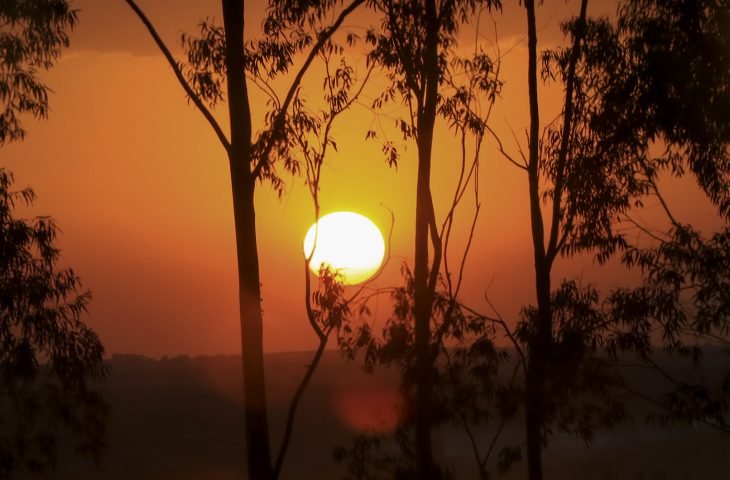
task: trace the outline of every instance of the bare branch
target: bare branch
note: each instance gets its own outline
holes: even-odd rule
[[[639,222],[635,220],[624,211],[623,215],[629,222],[635,226],[640,230],[652,238],[660,242],[661,243],[665,243],[666,240],[658,236]]]
[[[280,109],[280,100],[276,93],[266,80],[262,78],[259,74],[255,75],[247,75],[247,78],[261,91],[268,96],[270,100],[274,103],[276,109]]]
[[[329,334],[332,330],[323,331],[317,323],[316,318],[311,303],[311,278],[309,273],[309,269],[311,258],[311,254],[309,258],[305,258],[305,302],[308,320],[319,338],[319,343],[311,362],[307,367],[305,374],[300,382],[289,406],[284,434],[276,459],[273,469],[273,479],[279,478],[283,464],[293,432],[294,422],[299,403],[320,361],[326,347]],[[318,211],[315,216],[318,220]]]
[[[369,285],[380,276],[387,266],[391,259],[391,247],[395,221],[395,216],[392,210],[383,204],[379,204],[390,213],[391,221],[388,237],[387,246],[386,250],[387,254],[385,259],[376,273],[370,277],[367,281],[363,283],[360,287],[346,302],[348,305],[354,301],[365,289]],[[388,288],[385,292],[391,292]]]
[[[673,215],[668,205],[660,191],[656,182],[653,177],[649,179],[649,180],[657,197],[658,198],[663,209],[672,224],[678,228],[682,226],[676,219]]]
[[[487,125],[487,130],[493,137],[497,141],[498,149],[500,153],[504,158],[517,167],[523,170],[527,171],[527,164],[524,155],[520,149],[521,154],[523,159],[523,165],[514,160],[514,158],[505,151],[501,140],[491,127]],[[518,146],[519,149],[519,143]]]
[[[230,147],[230,142],[216,120],[208,109],[186,80],[178,64],[150,21],[134,0],[124,0],[137,15],[148,30],[153,39],[171,67],[178,81],[188,96],[205,118],[213,129],[225,150],[228,151]]]
[[[318,36],[317,41],[310,51],[305,61],[297,73],[275,118],[272,127],[275,131],[283,127],[287,111],[304,76],[313,61],[332,36],[338,29],[348,15],[358,8],[366,0],[353,0],[352,3],[342,10],[336,21],[328,28],[321,32]],[[275,136],[272,136],[266,145],[252,173],[253,178],[258,178],[264,166],[268,161],[268,157],[274,145]]]
[[[509,126],[511,133],[524,164],[526,171],[528,164],[528,160],[522,148],[522,145],[517,137],[515,132],[511,125],[507,121],[507,125]],[[529,134],[525,131],[528,143],[529,145]]]

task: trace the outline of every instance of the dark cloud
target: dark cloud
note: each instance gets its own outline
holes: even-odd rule
[[[72,37],[71,51],[119,52],[123,51],[130,52],[135,55],[151,55],[159,52],[142,23],[124,0],[73,0],[72,5],[79,10],[79,25]],[[179,37],[182,32],[195,33],[199,22],[206,17],[212,17],[222,22],[221,5],[220,0],[137,0],[138,4],[155,26],[160,35],[174,52],[179,52]],[[258,31],[261,19],[267,4],[266,0],[248,0],[246,4],[246,18],[247,28]]]
[[[74,7],[80,10],[79,17],[80,22],[72,38],[72,51],[116,52],[125,51],[137,55],[157,55],[158,51],[144,26],[124,0],[73,0]],[[199,22],[208,16],[222,21],[221,0],[137,0],[138,4],[151,20],[166,43],[176,54],[180,53],[179,39],[182,32],[195,33]],[[547,2],[538,9],[538,21],[540,30],[540,41],[543,45],[562,42],[562,35],[558,27],[560,22],[577,12],[578,1]],[[503,11],[492,13],[492,18],[497,24],[497,30],[501,39],[524,35],[526,22],[524,9],[515,1],[505,1]],[[268,0],[245,0],[247,37],[258,36]],[[612,13],[615,8],[613,1],[599,2],[589,8],[590,14],[601,15]],[[481,15],[481,38],[492,40],[495,34],[487,12]],[[374,19],[369,14],[355,16],[353,21],[363,27],[371,25]],[[463,40],[470,43],[473,39],[473,28],[465,28]]]

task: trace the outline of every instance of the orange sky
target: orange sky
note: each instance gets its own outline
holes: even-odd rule
[[[73,4],[81,9],[79,26],[63,59],[44,78],[54,91],[49,121],[27,121],[28,139],[1,149],[2,163],[15,173],[18,186],[32,185],[39,197],[32,214],[50,214],[59,222],[64,262],[75,269],[94,296],[88,319],[109,351],[151,355],[234,353],[240,352],[233,229],[228,167],[224,152],[201,115],[186,103],[184,93],[143,27],[122,0],[78,0]],[[489,284],[489,296],[507,318],[514,318],[522,304],[533,301],[526,176],[497,155],[489,138],[482,157],[481,183],[482,211],[465,279],[464,299],[475,308],[486,309],[483,294]],[[372,113],[357,107],[340,119],[334,131],[340,151],[329,158],[322,181],[322,211],[353,210],[365,214],[386,231],[391,220],[385,204],[396,216],[390,266],[378,282],[379,287],[398,283],[400,262],[411,259],[415,180],[415,147],[409,144],[397,171],[386,166],[377,143],[364,141],[365,132],[373,122]],[[267,185],[258,189],[257,211],[265,322],[265,344],[268,351],[310,349],[316,342],[304,314],[302,239],[314,215],[301,179],[288,177],[288,191],[280,201]],[[492,123],[514,154],[509,125],[520,134],[528,123],[523,16],[516,2],[507,2],[505,15],[495,15],[504,59],[502,70],[506,85],[492,116]],[[139,0],[141,6],[179,57],[178,36],[181,31],[194,32],[197,21],[206,16],[221,18],[218,0]],[[434,154],[433,190],[438,214],[441,219],[455,183],[453,138],[443,125],[438,128]],[[668,198],[685,222],[713,224],[713,210],[699,206],[696,192],[689,185],[673,181]],[[569,273],[608,287],[625,279],[619,268],[599,270],[589,258],[558,264],[555,277]],[[559,41],[558,21],[577,9],[576,2],[558,1],[539,10],[541,48]],[[254,38],[263,10],[262,1],[247,2],[247,34]],[[555,115],[560,91],[542,89],[543,119]],[[265,107],[262,95],[253,92],[254,123],[260,127]],[[462,209],[455,247],[462,243],[472,207]],[[322,79],[314,73],[304,86],[315,99]],[[377,74],[365,94],[374,98],[385,77]],[[349,28],[360,32],[369,21],[363,15],[350,21]],[[466,28],[460,47],[471,48],[474,29]],[[494,38],[490,20],[485,17],[481,28]],[[380,322],[387,313],[387,302],[379,302]],[[611,11],[603,1],[588,8]],[[651,224],[655,206],[650,203],[646,216]],[[218,111],[224,125],[226,112]]]

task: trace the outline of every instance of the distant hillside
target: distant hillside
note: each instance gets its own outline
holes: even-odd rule
[[[137,356],[115,355],[108,363],[112,371],[104,389],[113,410],[109,423],[108,448],[98,470],[90,461],[61,457],[56,474],[43,477],[55,480],[241,480],[244,476],[241,369],[240,358],[231,356],[166,358],[156,361]],[[705,480],[725,479],[730,469],[730,436],[704,428],[656,429],[637,423],[623,426],[619,430],[599,434],[590,449],[572,438],[555,438],[546,454],[547,479]],[[336,352],[328,352],[303,399],[289,455],[284,466],[283,479],[316,480],[342,478],[342,470],[332,460],[332,447],[349,444],[356,432],[369,428],[389,429],[394,423],[393,405],[398,402],[397,375],[387,372],[372,376],[365,374],[357,365],[343,361]],[[267,354],[267,375],[273,446],[278,448],[288,402],[311,356],[303,353]],[[458,479],[475,479],[470,448],[464,435],[456,430],[440,432],[436,447],[443,460],[454,468]],[[500,480],[524,478],[524,466],[518,466]],[[653,380],[640,371],[631,373],[649,389]],[[505,430],[505,435],[519,439],[520,424]]]

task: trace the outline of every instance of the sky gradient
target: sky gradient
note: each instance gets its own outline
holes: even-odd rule
[[[31,185],[39,199],[25,215],[53,215],[60,227],[64,264],[73,267],[94,295],[87,321],[98,332],[109,353],[137,353],[152,356],[187,354],[239,353],[240,347],[232,212],[228,166],[223,149],[199,112],[186,102],[185,95],[147,33],[123,0],[78,0],[73,4],[81,10],[70,50],[44,78],[54,91],[48,121],[26,121],[27,140],[2,148],[2,164],[15,173],[18,187]],[[348,209],[371,217],[387,238],[391,211],[395,216],[388,268],[378,280],[378,286],[398,285],[400,263],[412,260],[415,189],[415,145],[406,145],[398,169],[387,167],[377,142],[365,142],[365,132],[378,121],[367,108],[356,106],[336,123],[334,133],[339,149],[327,161],[322,180],[322,214]],[[464,281],[463,300],[486,313],[485,291],[506,318],[515,319],[521,305],[534,301],[526,175],[498,155],[492,139],[486,138],[479,181],[482,208]],[[315,215],[302,179],[286,176],[287,190],[280,199],[267,184],[257,188],[257,217],[267,351],[304,350],[317,344],[305,318],[302,240]],[[510,129],[525,146],[523,131],[528,122],[523,15],[516,2],[506,2],[504,15],[495,14],[505,85],[490,122],[512,154],[518,154]],[[183,58],[178,39],[181,31],[193,33],[200,18],[221,17],[219,1],[138,1],[178,58]],[[449,204],[457,176],[454,135],[442,124],[437,127],[434,148],[433,190],[439,224]],[[714,225],[714,213],[689,182],[665,181],[668,201],[682,221],[705,227]],[[587,257],[558,263],[553,281],[566,274],[607,287],[633,280],[616,265],[600,269]],[[559,21],[579,7],[569,0],[539,9],[540,49],[560,43]],[[452,261],[460,257],[474,205],[468,199],[458,214]],[[542,119],[552,119],[559,111],[560,89],[541,85]],[[247,37],[256,38],[264,9],[263,1],[246,3]],[[321,69],[318,65],[304,83],[304,92],[315,104],[321,92]],[[260,128],[266,107],[264,97],[251,86],[254,129]],[[485,14],[480,29],[485,48],[493,48],[494,26]],[[400,146],[391,120],[404,112],[394,104],[380,121]],[[365,92],[365,100],[375,97],[387,80],[377,72]],[[649,201],[643,216],[649,225],[662,226],[656,203]],[[474,27],[465,27],[458,49],[468,53],[474,46]],[[362,14],[347,24],[347,29],[360,32],[373,21]],[[384,298],[372,307],[380,324],[389,312]],[[353,52],[351,59],[364,72],[363,53]],[[611,12],[611,8],[602,2],[588,14]],[[227,112],[220,107],[215,114],[227,126]]]

